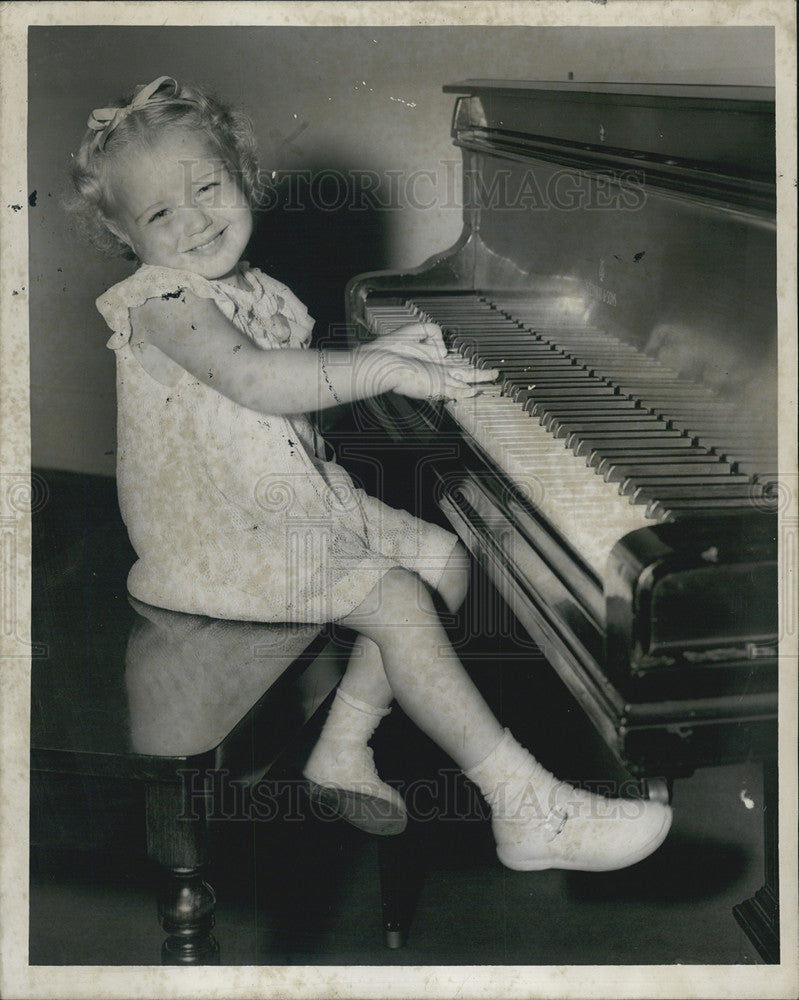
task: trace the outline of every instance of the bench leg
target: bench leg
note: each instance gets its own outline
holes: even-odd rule
[[[164,930],[169,936],[162,945],[161,965],[219,965],[219,949],[217,941],[211,933],[214,924],[215,896],[213,890],[202,878],[199,869],[172,869],[170,876],[159,898],[159,916]]]
[[[168,870],[167,880],[159,895],[158,910],[163,929],[169,936],[162,946],[161,963],[167,965],[219,964],[219,946],[212,933],[216,900],[213,890],[201,877],[202,866],[207,862],[207,824],[204,804],[193,800],[188,812],[184,785],[148,783],[146,789],[147,855]]]

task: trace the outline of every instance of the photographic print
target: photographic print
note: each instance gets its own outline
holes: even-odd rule
[[[688,997],[796,995],[796,660],[795,13],[788,3],[611,3],[3,5],[2,135],[3,595],[3,996],[16,996]]]

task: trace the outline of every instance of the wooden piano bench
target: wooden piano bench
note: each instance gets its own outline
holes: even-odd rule
[[[213,818],[213,786],[216,779],[254,784],[266,775],[280,773],[280,757],[314,724],[341,676],[341,637],[326,636],[318,627],[215,620],[142,605],[128,597],[124,582],[134,556],[118,512],[113,479],[48,471],[39,473],[47,500],[33,516],[31,796],[63,783],[91,788],[91,810],[107,810],[101,787],[143,787],[147,855],[165,869],[158,913],[167,936],[161,955],[162,964],[216,964],[220,950],[213,935],[215,894],[202,875],[209,858],[209,818]],[[384,863],[393,856],[381,847],[384,921],[389,945],[398,944],[394,897],[398,881]],[[35,821],[42,802],[33,801],[31,814]]]

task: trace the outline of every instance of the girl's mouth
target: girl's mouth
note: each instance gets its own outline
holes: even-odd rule
[[[214,237],[203,243],[191,248],[188,252],[194,252],[204,250],[214,246],[225,232],[227,227],[225,227],[217,233]]]

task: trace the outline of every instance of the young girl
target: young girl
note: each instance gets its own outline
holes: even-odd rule
[[[309,350],[312,319],[289,289],[242,261],[259,195],[254,140],[248,120],[200,91],[161,76],[123,104],[94,111],[73,168],[77,210],[96,244],[139,261],[139,270],[101,296],[97,306],[114,333],[107,345],[116,353],[118,404],[118,487],[121,510],[138,558],[129,575],[129,593],[146,603],[185,612],[232,619],[316,623],[336,621],[357,631],[353,654],[320,738],[304,769],[311,793],[361,828],[381,833],[399,832],[407,822],[403,800],[376,773],[368,741],[393,699],[474,781],[490,805],[499,859],[510,868],[608,870],[638,862],[656,849],[668,833],[672,810],[658,802],[601,798],[554,779],[496,720],[458,660],[435,610],[433,591],[454,611],[465,597],[468,554],[454,535],[367,496],[331,458],[306,413],[392,391],[416,398],[467,398],[496,375],[447,359],[439,328],[418,323],[353,350]]]

